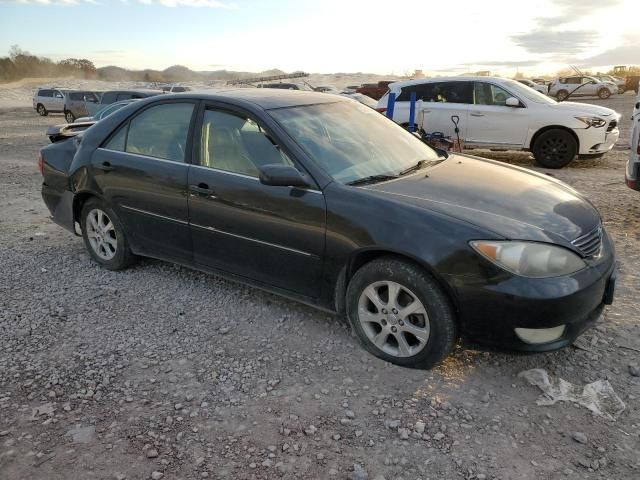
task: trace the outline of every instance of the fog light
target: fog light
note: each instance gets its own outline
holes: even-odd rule
[[[564,334],[565,328],[565,324],[557,327],[540,329],[516,328],[515,331],[518,337],[523,341],[530,344],[542,344],[554,341],[560,338]]]

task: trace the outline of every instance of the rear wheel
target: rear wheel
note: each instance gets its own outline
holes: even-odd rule
[[[65,119],[67,123],[72,123],[75,121],[75,117],[73,113],[71,111],[67,110],[66,110],[64,114],[65,115]]]
[[[367,264],[357,271],[350,282],[347,291],[347,312],[351,326],[366,350],[384,360],[404,367],[429,369],[446,357],[454,347],[457,337],[457,330],[453,310],[447,297],[435,280],[417,265],[396,257],[384,257]]]
[[[553,129],[544,132],[537,137],[532,150],[537,163],[546,168],[561,168],[569,164],[576,156],[578,149],[578,144],[572,134],[564,130],[558,129]]]
[[[623,86],[619,86],[618,89],[618,94],[624,94],[626,91],[625,87]]]
[[[565,100],[569,95],[568,91],[566,90],[561,90],[557,92],[556,97],[557,101],[561,102]]]
[[[113,210],[102,200],[95,198],[91,198],[83,205],[81,213],[81,223],[83,238],[87,249],[95,261],[105,268],[112,270],[121,270],[132,264],[135,258],[130,249],[122,224]]]
[[[598,97],[601,99],[606,99],[610,97],[611,95],[611,94],[610,90],[606,88],[603,88],[598,91]]]
[[[37,113],[41,116],[47,116],[48,114],[48,112],[44,106],[45,105],[39,104],[37,106]]]

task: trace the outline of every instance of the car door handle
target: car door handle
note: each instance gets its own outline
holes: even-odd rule
[[[477,112],[473,112],[475,113],[471,113],[470,115],[476,117],[483,117],[484,115],[484,114]]]
[[[193,194],[197,194],[206,196],[210,196],[215,198],[214,194],[215,192],[211,189],[209,187],[206,183],[200,183],[197,185],[189,185],[188,189]]]
[[[103,163],[98,166],[97,165],[97,169],[105,171],[109,171],[113,170],[114,167],[108,161],[104,161]]]

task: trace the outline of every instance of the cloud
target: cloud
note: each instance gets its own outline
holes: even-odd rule
[[[529,52],[537,54],[561,53],[567,55],[578,53],[591,46],[599,37],[598,33],[591,30],[563,31],[559,31],[544,29],[537,29],[524,34],[513,35],[511,38],[516,45],[520,46]]]
[[[622,65],[627,64],[640,64],[640,49],[637,47],[640,42],[640,36],[629,35],[626,36],[622,45],[613,48],[591,57],[581,60],[581,65],[586,67],[593,66],[613,65],[618,64]]]
[[[622,3],[623,0],[581,0],[577,3],[576,0],[554,0],[554,5],[560,8],[561,13],[557,15],[548,17],[540,17],[536,19],[539,25],[546,27],[555,27],[577,21],[592,14],[596,11],[603,8],[610,8]]]

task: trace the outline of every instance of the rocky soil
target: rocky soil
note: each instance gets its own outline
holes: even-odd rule
[[[640,286],[640,194],[624,187],[623,169],[628,150],[628,132],[614,151],[601,160],[576,163],[560,171],[543,170],[587,194],[600,211],[617,248],[620,267],[616,302],[607,308],[602,322],[583,336],[580,346],[546,354],[516,355],[461,344],[450,358],[433,371],[410,370],[387,364],[363,352],[344,320],[264,292],[160,261],[144,260],[124,273],[99,269],[86,254],[81,240],[53,224],[39,194],[41,179],[36,167],[37,150],[46,143],[44,128],[63,117],[39,117],[25,107],[0,110],[0,479],[273,479],[524,479],[640,479],[640,319],[637,297]],[[537,406],[538,390],[517,376],[520,371],[536,367],[578,385],[606,378],[627,406],[615,422],[595,415],[572,403]],[[486,153],[534,169],[529,155]],[[628,95],[609,101],[627,117],[634,97]]]

